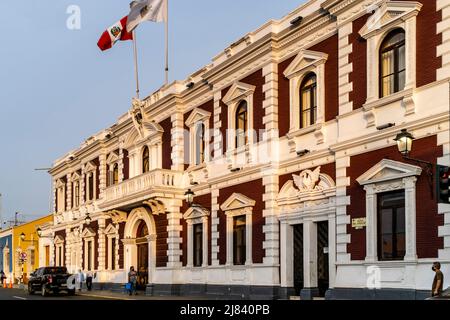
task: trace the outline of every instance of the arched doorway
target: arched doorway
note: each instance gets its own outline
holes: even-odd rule
[[[137,230],[136,238],[137,252],[137,261],[136,270],[138,274],[138,278],[137,287],[138,290],[145,290],[148,283],[149,249],[148,239],[149,233],[147,225],[145,221],[141,220]]]
[[[123,242],[124,243],[125,269],[125,273],[126,280],[130,267],[134,267],[138,274],[138,286],[140,290],[145,290],[147,284],[152,283],[152,278],[156,265],[156,232],[154,219],[151,210],[147,208],[141,207],[133,210],[130,214],[126,222]]]

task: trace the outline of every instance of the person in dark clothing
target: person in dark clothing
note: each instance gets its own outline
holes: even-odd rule
[[[444,277],[442,272],[440,271],[441,266],[439,262],[434,262],[433,265],[432,269],[435,273],[435,275],[432,286],[432,297],[440,296],[442,294],[443,288]]]
[[[1,285],[3,285],[3,283],[6,278],[5,274],[2,269],[0,272]]]
[[[86,276],[86,284],[88,291],[91,291],[92,289],[92,285],[93,277],[92,272],[89,271]]]

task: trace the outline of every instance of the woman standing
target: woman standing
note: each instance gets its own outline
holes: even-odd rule
[[[133,293],[133,291],[136,295],[137,272],[136,274],[136,270],[135,272],[133,265],[131,268],[130,266],[130,270],[128,274],[128,281],[130,285],[129,295],[131,296]]]

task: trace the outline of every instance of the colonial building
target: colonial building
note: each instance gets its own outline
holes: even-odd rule
[[[96,271],[96,286],[110,288],[127,283],[127,272],[132,265],[139,271],[139,285],[150,294],[196,295],[225,295],[235,298],[281,298],[299,294],[304,299],[320,296],[331,298],[421,298],[428,295],[433,275],[430,263],[439,259],[448,280],[450,264],[450,205],[438,203],[436,192],[436,165],[450,165],[449,134],[450,44],[450,2],[446,0],[428,1],[346,0],[310,0],[280,20],[272,20],[241,38],[215,57],[211,63],[184,80],[167,85],[143,100],[133,100],[132,107],[111,126],[89,138],[77,149],[56,160],[52,169],[54,191],[53,262],[57,265],[65,265],[73,272],[79,269]],[[410,148],[402,154],[398,151],[396,136],[400,146]]]

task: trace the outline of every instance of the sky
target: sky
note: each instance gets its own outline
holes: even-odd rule
[[[20,1],[0,1],[3,23],[0,50],[0,186],[3,220],[11,219],[16,211],[28,220],[51,213],[51,177],[47,172],[34,169],[51,167],[54,161],[79,145],[88,137],[110,126],[128,110],[135,92],[134,69],[131,41],[119,42],[110,50],[101,52],[97,46],[97,42],[104,30],[128,14],[130,0],[24,0]],[[169,0],[170,81],[182,80],[205,65],[209,64],[214,56],[247,33],[256,29],[270,19],[279,19],[302,4],[303,0],[221,0]],[[164,81],[164,24],[147,22],[137,28],[141,96],[147,96],[161,87]],[[72,19],[71,5],[80,9],[80,29],[67,28],[67,21]]]

